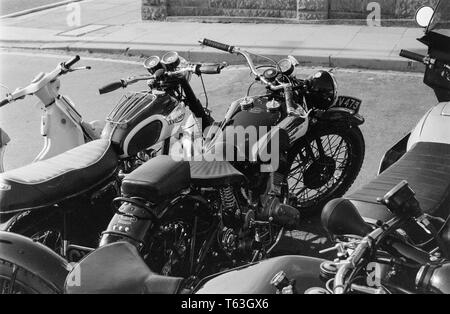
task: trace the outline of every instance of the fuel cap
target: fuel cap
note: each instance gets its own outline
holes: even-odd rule
[[[253,98],[249,97],[245,97],[247,98],[243,98],[240,102],[241,110],[245,111],[249,110],[253,107],[254,103],[254,102]]]
[[[273,100],[266,103],[266,107],[269,112],[274,113],[279,111],[281,107],[281,105],[278,101],[274,100]]]

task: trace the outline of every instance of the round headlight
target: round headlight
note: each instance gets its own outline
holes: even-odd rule
[[[308,85],[308,91],[306,95],[306,100],[309,105],[320,109],[325,110],[331,107],[336,102],[337,96],[337,83],[335,78],[333,74],[327,71],[319,71],[307,79]]]

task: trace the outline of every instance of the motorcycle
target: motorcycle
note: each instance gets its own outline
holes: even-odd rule
[[[4,106],[32,95],[36,96],[40,102],[40,108],[42,112],[40,132],[44,139],[44,144],[39,154],[35,157],[33,162],[41,161],[58,155],[62,153],[96,139],[100,138],[104,123],[99,121],[85,122],[82,117],[75,108],[73,102],[66,96],[59,94],[61,84],[60,77],[69,73],[82,70],[91,70],[90,66],[74,68],[73,66],[80,60],[80,56],[76,56],[70,60],[57,65],[55,69],[48,73],[41,72],[32,80],[31,84],[24,88],[19,88],[0,101],[0,107]],[[9,141],[8,135],[2,129],[2,141],[0,157],[0,173],[4,171],[3,160],[4,153],[6,149],[6,145]]]
[[[338,98],[335,81],[330,73],[322,71],[305,82],[292,76],[297,61],[291,57],[269,66],[263,73],[259,73],[247,51],[205,39],[201,44],[242,55],[252,72],[266,87],[267,93],[261,96],[246,97],[236,101],[231,105],[223,121],[210,130],[200,153],[191,155],[192,160],[176,162],[166,156],[156,157],[123,179],[122,196],[115,200],[117,212],[104,232],[100,241],[100,247],[114,242],[127,241],[136,245],[150,268],[162,275],[189,278],[194,282],[217,271],[267,258],[273,252],[286,230],[291,230],[297,226],[300,212],[290,205],[294,204],[303,212],[305,203],[299,203],[298,198],[290,195],[294,190],[289,188],[289,179],[307,175],[314,183],[308,182],[318,189],[325,187],[334,196],[337,190],[346,191],[357,175],[364,157],[364,141],[358,126],[362,121],[356,112],[361,102],[350,97]],[[321,137],[334,134],[343,135],[336,144],[339,148],[331,153],[323,147]],[[334,107],[335,104],[353,106],[355,111],[340,107]],[[343,164],[339,166],[334,158],[344,158]],[[312,148],[311,139],[317,146],[316,151]],[[295,163],[299,155],[304,158]]]
[[[441,237],[432,224],[428,215],[423,214],[419,204],[408,184],[405,180],[378,200],[392,212],[393,218],[375,227],[366,223],[352,204],[335,206],[335,204],[327,205],[322,215],[322,222],[327,231],[341,240],[336,246],[323,252],[338,250],[337,258],[333,261],[301,256],[286,256],[274,258],[213,275],[204,279],[193,287],[183,278],[163,277],[151,271],[141,257],[136,247],[126,242],[119,242],[108,245],[89,255],[72,269],[65,282],[65,293],[87,293],[192,294],[307,294],[402,294],[425,293],[450,294],[450,260],[442,255],[450,246],[450,216],[443,225],[445,237]],[[428,252],[414,246],[402,230],[405,224],[415,223],[428,230],[432,239],[437,245],[436,249]]]
[[[81,117],[65,97],[58,94],[60,76],[75,70],[71,67],[80,60],[78,56],[67,62],[60,64],[52,73],[39,75],[32,84],[11,94],[1,102],[2,105],[32,94],[36,95],[40,98],[47,113],[43,123],[49,128],[45,130],[46,138],[46,146],[38,161],[24,167],[0,174],[0,230],[22,234],[46,245],[70,261],[78,260],[86,251],[87,247],[95,247],[98,243],[99,234],[105,227],[112,216],[111,201],[119,195],[121,181],[124,176],[137,168],[147,160],[159,154],[167,154],[172,143],[176,142],[181,134],[189,133],[198,134],[197,116],[208,122],[209,117],[190,87],[189,82],[190,77],[185,78],[182,85],[165,85],[150,66],[157,57],[148,58],[144,64],[149,74],[121,80],[107,85],[99,90],[101,94],[144,80],[148,81],[149,90],[125,94],[108,116],[101,132],[87,133],[88,127],[82,122]],[[167,53],[160,61],[158,65],[172,71],[183,68],[186,62],[181,60],[176,53]],[[214,65],[199,65],[197,74],[211,73]],[[219,74],[224,65],[216,65],[214,71]],[[70,149],[56,156],[48,158],[60,150]],[[7,138],[2,135],[2,149]],[[196,115],[188,108],[194,108]],[[66,145],[59,146],[60,141]]]
[[[345,197],[358,209],[361,216],[367,221],[373,224],[389,220],[392,214],[376,201],[378,195],[386,192],[401,179],[407,180],[409,184],[417,193],[417,197],[425,213],[445,220],[449,213],[448,209],[450,181],[448,176],[450,164],[449,153],[450,136],[448,130],[448,118],[447,109],[450,98],[450,40],[445,29],[448,25],[448,19],[450,12],[450,5],[444,1],[440,1],[435,11],[428,7],[423,8],[417,12],[417,21],[423,24],[424,17],[428,21],[424,36],[418,40],[429,47],[429,55],[425,56],[412,52],[402,50],[400,56],[422,63],[426,65],[424,83],[433,89],[439,102],[420,120],[416,128],[386,153],[381,162],[378,177],[357,191]],[[404,229],[415,243],[424,243],[428,234],[414,225]],[[432,18],[422,15],[430,11],[435,12]]]

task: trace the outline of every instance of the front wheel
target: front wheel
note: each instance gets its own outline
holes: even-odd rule
[[[4,260],[0,258],[0,294],[54,294],[60,292],[54,289],[54,288],[41,278],[37,276],[31,272],[14,264]]]
[[[290,172],[288,176],[288,182],[291,199],[296,207],[300,210],[302,215],[309,216],[319,214],[324,206],[332,199],[342,197],[349,189],[356,179],[361,169],[365,155],[365,142],[361,130],[357,127],[348,127],[328,126],[324,128],[313,129],[303,138],[296,143],[289,153]]]

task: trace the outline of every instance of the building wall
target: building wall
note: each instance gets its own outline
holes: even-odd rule
[[[280,18],[287,19],[303,20],[344,19],[365,19],[370,12],[366,9],[370,2],[376,2],[380,4],[381,8],[381,15],[382,19],[409,19],[414,17],[414,13],[421,5],[437,3],[437,0],[380,0],[376,1],[366,0],[142,0],[142,18],[145,20],[161,20],[168,16],[224,16]]]

